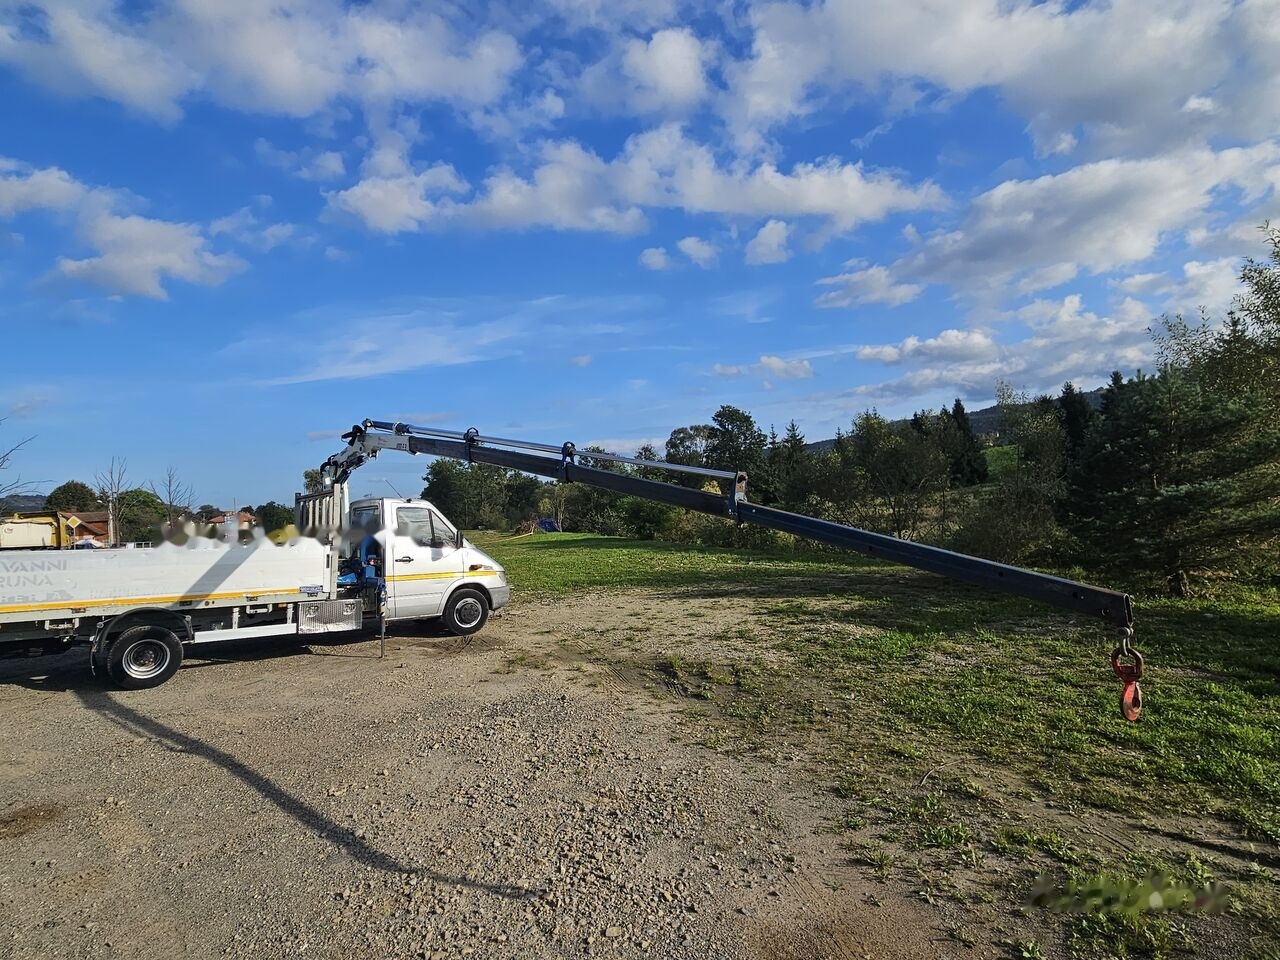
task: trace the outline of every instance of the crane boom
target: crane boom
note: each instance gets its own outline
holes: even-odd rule
[[[745,474],[591,452],[581,455],[572,444],[550,445],[480,436],[475,430],[460,433],[385,421],[366,420],[346,435],[349,448],[327,461],[323,470],[335,481],[344,482],[351,471],[384,448],[492,465],[568,482],[575,482],[774,529],[1000,591],[1017,594],[1129,628],[1133,622],[1132,600],[1127,594],[907,540],[749,502],[745,495]],[[619,461],[650,468],[698,474],[734,483],[733,493],[726,496],[577,463],[579,455],[594,460]]]
[[[343,485],[353,470],[385,449],[503,467],[562,481],[579,483],[777,530],[1002,592],[1026,597],[1086,616],[1097,617],[1121,629],[1121,643],[1112,654],[1112,667],[1124,683],[1121,704],[1126,719],[1136,719],[1142,703],[1137,681],[1142,672],[1142,657],[1132,648],[1133,604],[1128,594],[1059,577],[750,502],[746,496],[746,474],[639,459],[594,451],[580,453],[572,443],[553,445],[482,436],[474,429],[458,432],[388,421],[365,420],[345,435],[348,447],[321,466],[326,481]],[[599,468],[578,462],[581,456],[593,461],[621,462],[650,469],[696,474],[727,483],[730,492],[726,495]],[[1120,658],[1131,658],[1134,666],[1121,665]]]

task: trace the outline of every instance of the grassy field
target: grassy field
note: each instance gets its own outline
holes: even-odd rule
[[[724,638],[735,655],[668,656],[639,664],[689,700],[707,721],[709,743],[764,755],[802,744],[818,775],[847,808],[842,830],[851,857],[888,877],[907,877],[929,897],[987,897],[1024,891],[1046,870],[1065,882],[1131,884],[1155,872],[1195,887],[1217,881],[1231,894],[1228,914],[1210,922],[1179,913],[1089,912],[1064,918],[1067,941],[1083,956],[1162,956],[1188,948],[1208,937],[1232,937],[1231,955],[1280,956],[1280,679],[1280,597],[1250,594],[1229,600],[1138,600],[1137,643],[1147,656],[1146,711],[1137,725],[1118,718],[1116,682],[1105,659],[1116,638],[1110,627],[923,574],[842,554],[776,555],[567,534],[481,541],[507,567],[518,598],[640,588],[686,591],[689,596],[739,596],[750,614]],[[1008,946],[1014,956],[1037,956],[1035,942]]]

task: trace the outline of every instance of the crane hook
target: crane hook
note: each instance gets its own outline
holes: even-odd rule
[[[1121,644],[1112,651],[1110,659],[1114,673],[1123,682],[1119,700],[1121,716],[1129,722],[1136,722],[1141,714],[1143,699],[1139,683],[1144,671],[1144,658],[1131,644],[1133,631],[1131,627],[1125,627],[1122,636]],[[1131,663],[1121,663],[1121,658],[1128,658]]]

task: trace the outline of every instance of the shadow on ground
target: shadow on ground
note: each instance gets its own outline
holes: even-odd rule
[[[113,694],[100,690],[75,689],[74,693],[85,708],[107,719],[132,735],[153,738],[169,750],[197,757],[229,774],[321,839],[337,844],[350,856],[363,865],[385,872],[420,876],[441,884],[468,887],[510,899],[528,899],[540,895],[541,891],[508,884],[491,884],[403,863],[336,822],[322,811],[226,751],[189,734],[180,731],[125,704]]]

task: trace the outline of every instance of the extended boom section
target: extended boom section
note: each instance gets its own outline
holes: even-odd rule
[[[746,474],[639,459],[594,451],[580,453],[571,442],[560,446],[481,436],[475,429],[459,432],[368,419],[344,435],[349,447],[323,464],[323,476],[335,483],[344,483],[353,470],[385,449],[498,466],[566,482],[575,482],[781,531],[1006,593],[1015,594],[1109,622],[1121,629],[1121,643],[1111,655],[1113,669],[1123,682],[1121,709],[1126,719],[1136,720],[1141,708],[1141,656],[1132,646],[1133,607],[1130,595],[1047,574],[749,502],[746,497]],[[581,464],[579,456],[595,461],[619,462],[650,469],[689,473],[724,482],[730,488],[727,496]]]

